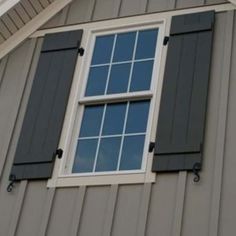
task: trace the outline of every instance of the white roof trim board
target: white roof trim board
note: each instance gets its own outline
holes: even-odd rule
[[[236,0],[229,0],[230,2],[236,5]]]
[[[53,2],[50,5],[42,11],[16,32],[4,42],[0,45],[0,60],[19,44],[44,24],[56,14],[60,11],[72,1],[73,0],[57,0]]]
[[[21,0],[0,0],[0,16],[1,16],[5,13],[20,1]]]

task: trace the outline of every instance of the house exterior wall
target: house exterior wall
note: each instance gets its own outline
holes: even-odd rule
[[[16,184],[11,194],[7,192],[8,179],[33,79],[42,43],[42,38],[34,39],[29,39],[0,61],[0,186],[0,236],[30,236],[34,235],[65,236],[88,236],[92,235],[137,236],[145,235],[150,236],[156,235],[161,236],[177,235],[186,236],[221,236],[234,235],[236,214],[234,202],[236,198],[236,186],[235,175],[236,161],[234,155],[236,151],[236,127],[234,123],[236,119],[235,101],[236,97],[235,65],[236,61],[236,28],[235,11],[217,13],[216,16],[208,106],[203,169],[200,173],[201,179],[199,183],[193,183],[193,174],[184,172],[175,173],[157,174],[156,183],[125,185],[89,186],[65,188],[46,188],[47,181],[22,181]],[[199,5],[219,3],[225,1],[191,1],[187,0],[149,1],[143,0],[137,1],[125,0],[96,0],[76,0],[51,20],[45,27],[50,27],[119,17],[149,12],[171,10]]]

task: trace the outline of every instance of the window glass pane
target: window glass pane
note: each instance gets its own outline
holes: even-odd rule
[[[80,137],[97,136],[99,135],[100,127],[101,127],[101,123],[103,112],[104,107],[103,105],[100,105],[96,106],[86,106],[84,112],[81,126],[80,133]]]
[[[149,101],[142,101],[140,102],[130,102],[128,114],[127,124],[126,125],[126,129],[125,133],[137,133],[146,132],[147,121],[148,117],[149,109]]]
[[[109,81],[107,94],[118,93],[122,93],[127,92],[128,83],[129,79],[131,63],[127,63],[123,64],[113,65],[111,69],[111,73]]]
[[[108,36],[100,36],[96,38],[96,41],[94,49],[92,61],[92,65],[99,64],[109,63],[110,62],[113,45],[114,39],[114,35],[110,35]]]
[[[135,59],[154,58],[155,54],[156,43],[158,31],[158,29],[151,29],[153,30],[148,30],[140,31],[139,34],[138,39],[136,52]]]
[[[92,172],[93,168],[94,161],[96,152],[97,144],[98,140],[96,139],[88,139],[84,140],[80,140],[78,141],[76,153],[73,167],[72,172],[75,173]]]
[[[123,130],[124,122],[126,107],[126,103],[120,103],[116,104],[111,104],[107,105],[105,116],[104,124],[102,134],[103,135],[121,134]]]
[[[151,60],[152,61],[148,61],[138,62],[134,63],[133,73],[132,76],[130,88],[130,91],[136,91],[149,90],[150,88],[151,79],[152,75],[153,61]]]
[[[145,137],[144,135],[140,135],[136,136],[128,136],[124,138],[121,160],[120,165],[120,170],[126,170],[141,169],[142,160],[144,143]]]
[[[129,32],[131,33],[126,33],[118,34],[117,37],[116,42],[114,55],[113,60],[114,62],[130,60],[132,59],[133,52],[135,40],[136,32]]]
[[[111,171],[116,170],[117,166],[118,159],[120,147],[121,137],[115,137],[111,138],[102,138],[101,141],[99,149],[98,157],[95,171]]]
[[[87,85],[86,89],[85,96],[89,96],[102,95],[105,93],[105,89],[106,85],[108,71],[109,67],[107,66],[97,66],[99,67],[94,67],[90,68],[89,76],[88,78]]]

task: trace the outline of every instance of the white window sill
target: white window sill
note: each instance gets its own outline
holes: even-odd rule
[[[155,182],[155,174],[152,174],[152,177],[146,178],[146,174],[142,174],[138,173],[140,174],[127,174],[117,175],[97,176],[93,176],[73,177],[66,177],[68,178],[59,177],[55,180],[52,179],[48,181],[48,183],[47,187],[65,187],[84,186],[89,186],[94,185],[92,186],[101,185],[124,184],[134,184],[150,182]]]
[[[128,184],[149,183],[154,183],[156,180],[156,173],[151,172],[151,168],[152,158],[149,156],[147,164],[147,168],[146,172],[140,171],[128,173],[105,174],[89,175],[69,175],[59,176],[48,180],[47,186],[48,188],[57,187],[63,187],[88,186],[108,185],[119,184]]]

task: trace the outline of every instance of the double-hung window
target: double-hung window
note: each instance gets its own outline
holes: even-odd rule
[[[79,80],[79,88],[75,119],[70,137],[71,137],[68,154],[61,171],[63,177],[86,177],[117,176],[121,175],[126,176],[137,174],[142,174],[142,180],[147,169],[148,155],[148,149],[150,141],[150,136],[155,105],[156,89],[158,82],[158,77],[162,43],[161,32],[162,31],[160,22],[148,25],[116,28],[91,31],[88,40],[87,46],[90,52],[84,59],[82,71]]]

